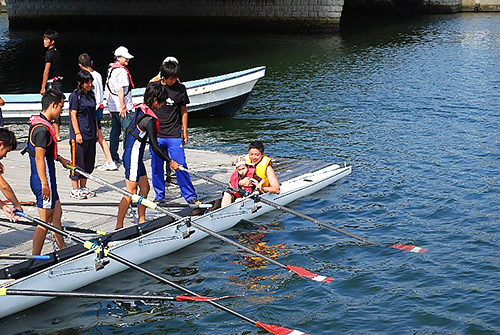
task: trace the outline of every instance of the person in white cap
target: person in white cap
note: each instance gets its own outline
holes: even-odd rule
[[[130,54],[126,47],[120,46],[114,51],[115,61],[114,63],[109,64],[106,85],[106,95],[108,102],[108,107],[111,115],[110,150],[113,161],[117,164],[121,162],[118,152],[120,134],[123,130],[123,137],[125,142],[126,136],[125,132],[132,120],[133,114],[133,105],[131,91],[134,86],[131,75],[126,67],[130,61],[134,56]]]

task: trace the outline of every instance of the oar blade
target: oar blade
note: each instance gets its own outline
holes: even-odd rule
[[[331,283],[335,278],[323,276],[321,275],[315,274],[301,267],[289,265],[287,265],[287,270],[292,272],[302,277],[304,277],[314,281],[320,282]]]
[[[428,249],[426,248],[418,247],[411,245],[399,244],[395,244],[390,247],[400,250],[407,251],[417,253],[424,253],[428,251]]]
[[[311,335],[300,331],[283,327],[275,325],[265,324],[259,321],[256,321],[256,326],[265,330],[273,334],[280,335]]]
[[[195,296],[178,295],[176,298],[177,301],[188,301],[199,302],[214,301],[228,299],[237,297],[239,296],[229,296],[215,297]]]

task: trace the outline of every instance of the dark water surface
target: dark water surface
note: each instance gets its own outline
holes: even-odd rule
[[[103,72],[113,49],[123,43],[136,56],[129,69],[140,86],[156,73],[158,65],[166,55],[176,55],[182,64],[184,81],[266,64],[267,76],[260,80],[247,107],[234,118],[190,121],[190,147],[238,154],[245,151],[246,144],[253,138],[263,139],[271,156],[352,162],[352,175],[317,194],[293,203],[291,207],[380,243],[411,243],[429,248],[426,254],[416,254],[385,248],[364,246],[289,215],[274,212],[225,232],[238,240],[274,246],[282,263],[299,265],[338,278],[330,285],[300,280],[270,266],[257,269],[236,250],[210,237],[177,253],[146,263],[146,267],[203,295],[245,294],[244,298],[225,302],[228,306],[254,319],[318,334],[500,334],[499,244],[500,222],[500,14],[460,14],[445,16],[431,16],[362,28],[336,35],[300,35],[202,34],[61,32],[67,92],[76,73],[76,56],[86,50],[96,59],[97,69]],[[85,299],[59,299],[0,321],[0,333],[103,334],[258,334],[257,328],[207,305],[123,303]],[[0,15],[0,93],[38,91],[43,62],[42,31],[8,31],[6,17]],[[176,293],[167,287],[131,270],[86,287],[85,291],[127,293]]]

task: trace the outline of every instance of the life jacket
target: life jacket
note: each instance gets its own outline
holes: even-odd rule
[[[269,180],[266,173],[267,171],[267,167],[272,164],[271,163],[271,159],[267,156],[263,156],[261,160],[255,167],[255,174],[264,180],[263,187],[266,187],[270,185]],[[245,155],[245,158],[250,165],[251,161],[248,155],[249,154]]]
[[[39,126],[44,126],[49,132],[51,136],[53,143],[53,157],[55,161],[58,156],[57,141],[54,128],[50,122],[44,118],[38,115],[33,115],[29,120],[30,125],[31,123],[31,128],[30,128],[27,147],[20,153],[25,154],[23,153],[27,152],[33,157],[35,157],[35,146],[31,139],[32,133],[35,128]]]
[[[142,119],[147,116],[152,116],[155,121],[157,134],[159,130],[159,120],[157,115],[147,105],[143,103],[135,106],[135,111],[133,119],[129,128],[128,133],[137,140],[142,143],[146,143],[147,139],[145,136],[145,132],[139,128],[139,124]]]
[[[133,83],[132,78],[130,73],[126,67],[117,62],[113,62],[115,63],[110,63],[107,67],[112,69],[108,72],[108,75],[106,81],[106,85],[109,91],[112,95],[119,95],[116,93],[112,92],[112,91],[109,85],[109,80],[113,71],[118,68],[124,68],[127,73],[129,80],[129,86],[127,94],[131,91],[131,89],[135,88],[134,84]]]
[[[240,176],[237,170],[231,175],[230,180],[230,185],[235,188],[239,188],[238,181],[246,177],[249,178],[254,178],[255,168],[251,167],[249,167],[245,177],[240,177]],[[251,193],[254,191],[255,187],[253,186],[248,186],[243,188],[246,192]],[[240,198],[242,197],[240,193],[230,190],[230,193],[234,195],[235,197]]]

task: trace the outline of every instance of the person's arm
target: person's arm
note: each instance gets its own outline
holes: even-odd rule
[[[149,121],[147,122],[146,129],[147,134],[149,137],[150,141],[150,145],[153,151],[160,157],[167,162],[169,162],[170,167],[175,170],[177,170],[179,166],[179,164],[171,159],[170,158],[166,152],[162,151],[158,144],[157,135],[156,124],[155,120],[151,117],[149,117]]]
[[[2,206],[2,209],[7,217],[12,221],[16,222],[19,217],[14,214],[13,210],[23,211],[22,210],[21,206],[13,190],[8,182],[4,179],[2,175],[0,175],[0,189],[3,194],[12,204],[13,208],[11,208],[2,201],[0,201],[0,205]]]
[[[184,105],[182,105],[180,109],[181,115],[181,119],[183,135],[183,144],[186,145],[188,141],[188,114],[187,107]]]
[[[46,62],[42,78],[42,83],[40,93],[42,95],[45,93],[47,81],[48,81],[49,73],[51,67],[51,63],[50,62]]]
[[[0,97],[0,106],[4,106],[5,105],[5,101]]]
[[[46,173],[46,169],[45,158],[46,149],[42,147],[35,147],[35,160],[37,172],[42,185],[42,197],[45,201],[51,198],[50,187],[49,189],[48,181]]]
[[[71,109],[70,112],[71,125],[73,129],[75,134],[75,138],[77,143],[83,143],[83,138],[79,129],[79,127],[77,115],[77,110]]]
[[[117,92],[118,94],[120,105],[120,116],[123,118],[125,118],[127,113],[127,107],[125,101],[124,87],[119,87]]]
[[[269,165],[266,170],[266,174],[270,184],[271,185],[267,186],[261,187],[262,191],[268,193],[272,193],[279,194],[280,192],[280,187],[279,182],[275,173],[274,170],[271,165]]]

